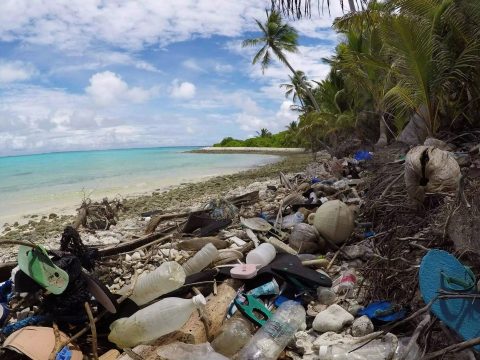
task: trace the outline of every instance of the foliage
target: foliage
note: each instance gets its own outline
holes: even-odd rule
[[[283,131],[275,134],[272,134],[267,130],[269,134],[268,136],[258,136],[244,140],[240,140],[229,137],[225,138],[220,142],[212,146],[217,147],[280,147],[278,148],[287,147],[297,147],[295,135],[293,137],[290,130]]]

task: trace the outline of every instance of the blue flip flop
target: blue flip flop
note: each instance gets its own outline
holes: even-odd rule
[[[476,279],[470,268],[464,266],[451,254],[445,251],[435,249],[428,252],[423,258],[420,266],[419,277],[420,290],[424,301],[427,304],[438,295],[440,290],[449,292],[473,294],[477,293],[476,286]],[[436,316],[465,340],[469,340],[480,336],[480,299],[462,298],[454,298],[450,299],[438,299],[433,303],[431,310]],[[474,349],[480,351],[480,344]]]

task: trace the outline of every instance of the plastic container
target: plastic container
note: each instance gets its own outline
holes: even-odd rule
[[[188,344],[180,342],[176,342],[171,344],[160,347],[157,351],[157,355],[161,357],[161,359],[168,360],[200,360],[198,359],[207,360],[228,360],[227,358],[220,354],[214,351],[212,347],[209,343],[197,344]]]
[[[218,251],[214,245],[209,243],[201,249],[191,258],[183,264],[183,268],[187,276],[197,273],[201,271],[209,265],[216,259],[218,255]]]
[[[411,338],[412,337],[406,337],[402,338],[398,338],[398,346],[395,353],[395,359],[399,359],[403,358],[405,360],[416,360],[421,358],[421,350],[417,342],[415,342],[408,353],[405,353],[407,349],[408,344]]]
[[[242,349],[252,337],[253,326],[249,321],[239,316],[235,316],[227,321],[222,327],[218,336],[213,341],[211,345],[215,351],[230,358]]]
[[[134,288],[133,293],[130,297],[137,305],[141,306],[161,296],[177,289],[184,285],[186,275],[184,269],[176,262],[172,261],[162,263],[157,269],[147,274],[142,274],[137,281]],[[122,295],[126,294],[130,289],[130,286],[126,286],[118,292]]]
[[[283,229],[287,229],[292,227],[295,225],[303,222],[305,218],[304,214],[298,211],[296,213],[285,216],[282,221],[282,227]]]
[[[388,360],[392,359],[397,347],[397,341],[387,336],[384,337],[386,338],[374,340],[355,351],[349,352],[357,348],[362,344],[338,344],[326,346],[320,346],[319,351],[319,359],[322,360]]]
[[[130,317],[116,320],[110,326],[111,331],[108,337],[109,341],[113,342],[120,348],[130,348],[140,344],[145,344],[158,338],[181,328],[187,321],[196,308],[202,308],[206,303],[205,298],[201,295],[196,295],[191,299],[173,298],[166,298],[138,311]]]
[[[305,324],[306,318],[305,308],[298,303],[290,300],[281,304],[274,314],[257,332],[248,343],[241,351],[238,356],[238,360],[275,360],[293,338],[295,333]]]
[[[338,284],[334,287],[336,287],[336,293],[339,294],[345,294],[349,296],[353,295],[353,291],[355,287],[357,281],[356,274],[354,269],[344,266],[342,267],[343,271],[341,276],[340,276]]]
[[[249,252],[246,257],[246,264],[256,264],[260,268],[265,266],[272,262],[276,255],[276,250],[274,246],[268,243],[262,243],[255,249]]]
[[[273,280],[262,285],[247,292],[247,294],[252,295],[256,297],[267,295],[278,295],[280,291],[279,286],[275,279],[273,279]]]

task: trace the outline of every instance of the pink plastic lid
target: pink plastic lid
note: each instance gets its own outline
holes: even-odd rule
[[[230,273],[232,278],[243,279],[250,279],[257,275],[257,265],[255,264],[239,264],[231,269]]]

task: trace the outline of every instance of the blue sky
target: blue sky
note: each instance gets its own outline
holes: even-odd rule
[[[0,4],[0,156],[57,151],[136,147],[188,145],[208,145],[228,136],[244,138],[254,135],[256,130],[265,127],[276,133],[297,116],[288,109],[292,102],[285,98],[279,84],[288,81],[288,70],[276,63],[262,75],[260,67],[250,65],[254,49],[241,49],[241,40],[258,35],[253,18],[264,19],[269,0],[226,1],[222,0],[144,0],[134,1],[112,0],[3,0]],[[292,22],[301,34],[299,52],[288,57],[295,68],[305,71],[310,79],[321,80],[329,71],[320,58],[330,55],[338,39],[330,27],[333,17],[342,13],[335,3],[330,16],[313,13],[312,19]]]

